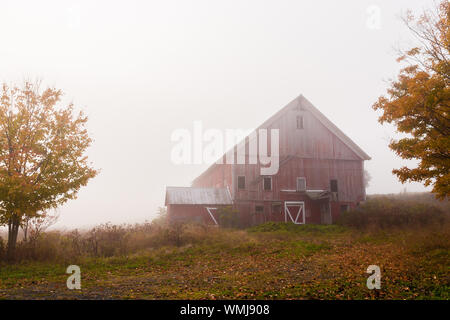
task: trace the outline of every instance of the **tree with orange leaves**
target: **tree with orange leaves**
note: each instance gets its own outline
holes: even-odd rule
[[[0,93],[0,225],[8,225],[8,258],[13,258],[15,250],[19,228],[24,221],[45,214],[46,210],[56,207],[75,197],[81,186],[86,185],[89,180],[96,176],[97,172],[88,163],[84,153],[91,143],[85,126],[87,118],[83,113],[75,114],[72,105],[60,106],[62,91],[52,88],[41,90],[39,82],[25,82],[23,86],[10,88],[4,83]]]
[[[397,79],[392,82],[386,96],[381,96],[373,106],[374,110],[381,110],[380,123],[393,123],[396,127],[398,132],[409,135],[398,140],[392,140],[389,146],[398,155],[404,159],[419,159],[417,168],[403,167],[399,169],[394,169],[393,172],[401,182],[412,181],[422,182],[427,186],[432,184],[434,193],[442,200],[450,195],[450,38],[450,3],[446,0],[433,9],[425,11],[420,17],[416,17],[409,11],[403,21],[418,41],[419,45],[401,53],[398,61],[407,64],[400,72]]]

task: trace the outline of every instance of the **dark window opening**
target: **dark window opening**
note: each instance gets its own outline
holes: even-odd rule
[[[349,205],[341,205],[340,208],[340,212],[343,213],[349,211],[350,207]]]
[[[297,116],[297,129],[302,129],[304,128],[303,123],[303,116]]]
[[[263,182],[263,186],[265,191],[269,191],[272,190],[272,178],[270,177],[264,177]]]
[[[338,183],[336,179],[332,179],[331,181],[330,179],[330,191],[333,192],[338,192]]]
[[[238,189],[245,189],[245,176],[238,176]]]
[[[263,213],[264,211],[264,206],[255,206],[255,212],[258,213]]]
[[[297,178],[297,191],[306,191],[306,179],[301,177]]]
[[[278,214],[282,212],[281,208],[282,210],[281,204],[272,204],[272,213],[274,214]]]

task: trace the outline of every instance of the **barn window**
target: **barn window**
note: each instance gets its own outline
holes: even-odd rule
[[[263,180],[263,186],[265,191],[269,191],[272,190],[272,178],[270,177],[264,177]]]
[[[273,203],[272,206],[272,213],[274,214],[278,214],[282,212],[281,208],[282,210],[282,208],[280,203]]]
[[[245,189],[245,176],[238,176],[238,189]]]
[[[306,178],[302,177],[298,177],[297,180],[297,191],[305,191],[306,189]]]
[[[297,129],[302,129],[304,128],[303,121],[303,116],[297,116],[296,121],[297,119]]]
[[[340,208],[340,213],[343,213],[349,211],[350,207],[349,205],[341,205]]]
[[[264,211],[264,206],[255,206],[255,213],[263,213]]]
[[[331,181],[330,179],[330,191],[333,192],[338,192],[338,183],[336,179],[332,179]]]

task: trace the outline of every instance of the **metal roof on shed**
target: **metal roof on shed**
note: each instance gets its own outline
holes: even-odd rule
[[[227,188],[206,188],[184,187],[166,187],[166,193],[165,204],[206,204],[227,205],[231,205],[232,201],[231,196]]]

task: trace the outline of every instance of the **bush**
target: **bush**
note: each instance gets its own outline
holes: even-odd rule
[[[368,200],[356,209],[343,213],[338,220],[338,224],[355,228],[362,229],[373,227],[382,229],[411,226],[416,226],[421,227],[432,224],[443,224],[448,218],[448,213],[445,213],[443,210],[432,204],[415,202],[417,201],[396,199],[387,197],[377,197]]]
[[[113,225],[109,223],[103,224],[86,231],[75,230],[67,232],[56,231],[44,232],[32,240],[17,242],[15,261],[48,261],[75,264],[84,258],[95,257],[105,257],[122,256],[136,253],[143,250],[156,249],[167,246],[179,246],[203,242],[212,236],[212,232],[217,227],[194,224],[165,224],[160,218],[155,221],[132,225]],[[4,241],[0,238],[0,262],[6,250]]]
[[[218,223],[220,226],[227,228],[241,228],[242,226],[240,216],[238,211],[234,209],[230,206],[226,206],[226,207],[219,208],[217,211]]]
[[[116,255],[124,255],[127,251],[127,237],[129,232],[126,227],[114,225],[107,223],[94,228],[88,232],[86,240],[88,244],[88,251],[91,251],[92,256],[110,257]]]
[[[448,212],[430,203],[424,203],[407,199],[393,199],[389,197],[374,197],[365,202],[358,209],[342,214],[338,225],[297,225],[290,223],[269,222],[246,230],[230,230],[211,225],[191,224],[169,224],[163,215],[155,221],[132,225],[113,225],[109,223],[100,225],[92,229],[83,231],[75,230],[67,232],[58,231],[42,232],[36,237],[31,237],[26,241],[22,241],[17,244],[16,261],[48,261],[75,264],[86,258],[108,257],[128,255],[169,246],[185,246],[198,244],[219,245],[251,241],[247,232],[259,232],[263,237],[265,232],[271,236],[288,237],[304,234],[322,234],[326,235],[347,230],[346,226],[362,229],[367,228],[387,228],[439,224],[443,225],[448,220]],[[237,212],[228,207],[219,210],[218,219],[223,226],[232,228],[241,227]],[[0,237],[0,261],[5,258],[6,245],[5,240]],[[442,239],[438,235],[429,241],[435,246],[441,245]],[[415,235],[419,234],[414,230]]]

